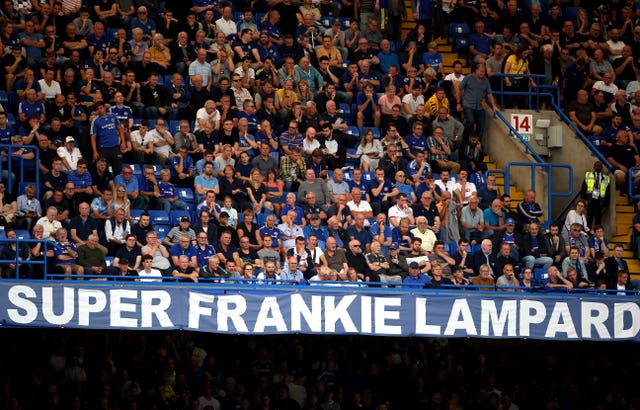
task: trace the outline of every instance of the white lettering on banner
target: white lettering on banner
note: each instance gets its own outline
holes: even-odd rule
[[[550,317],[545,336],[549,338],[555,338],[557,333],[566,333],[569,339],[573,339],[577,338],[577,332],[570,313],[568,305],[566,302],[556,302]]]
[[[417,335],[441,335],[441,326],[437,325],[431,325],[427,324],[427,299],[418,297],[415,301],[416,324],[415,331]]]
[[[141,297],[141,326],[147,328],[153,327],[153,317],[155,316],[161,327],[173,327],[174,325],[166,311],[171,306],[171,295],[166,291],[159,290],[157,291],[143,291]],[[154,304],[157,299],[161,303]]]
[[[253,331],[259,333],[264,333],[265,327],[275,327],[280,332],[287,332],[287,327],[276,297],[265,297],[262,302]]]
[[[616,339],[621,338],[635,338],[640,328],[640,309],[636,303],[630,302],[628,303],[614,303],[614,336]],[[624,321],[625,313],[629,313],[631,317],[631,327],[624,329]]]
[[[42,297],[42,311],[44,319],[48,322],[55,325],[65,325],[73,319],[75,306],[74,289],[67,287],[63,287],[63,310],[61,314],[57,315],[54,312],[54,307],[53,288],[48,287],[43,288]]]
[[[610,339],[611,336],[604,322],[608,319],[610,310],[607,305],[603,303],[583,301],[582,303],[581,320],[581,332],[583,338],[591,338],[591,328],[594,327],[599,338],[604,339]],[[594,311],[597,315],[593,315]]]
[[[546,316],[546,310],[545,306],[542,302],[533,300],[522,300],[520,303],[520,323],[519,330],[520,332],[519,337],[526,337],[530,336],[530,328],[531,324],[539,324],[543,322]],[[532,315],[532,311],[536,312]]]
[[[379,298],[375,298],[375,330],[377,334],[402,335],[402,326],[396,325],[390,325],[385,322],[388,320],[394,320],[396,321],[400,319],[400,310],[387,310],[387,307],[401,307],[402,303],[402,298]]]
[[[372,298],[368,296],[361,296],[360,299],[361,305],[361,326],[360,332],[364,334],[373,334],[372,323],[372,314],[371,310]]]
[[[465,299],[456,299],[453,304],[447,325],[444,334],[447,335],[453,335],[456,330],[464,330],[467,335],[477,335],[477,331],[474,322],[468,303]],[[459,320],[460,316],[462,320]]]
[[[211,295],[194,292],[189,292],[188,327],[192,329],[200,329],[200,317],[205,316],[209,317],[212,316],[212,308],[207,306],[200,306],[204,303],[213,305],[215,296]]]
[[[292,294],[290,299],[291,307],[291,331],[298,332],[302,330],[301,318],[302,316],[311,332],[322,332],[322,296],[316,295],[311,296],[311,310],[307,305],[302,295],[298,293]]]
[[[341,321],[343,325],[345,333],[355,333],[358,331],[349,314],[348,308],[358,296],[356,295],[348,295],[341,298],[340,302],[336,306],[335,302],[336,296],[325,296],[324,300],[325,312],[325,332],[334,333],[336,332],[336,322]]]
[[[19,309],[10,309],[8,309],[7,313],[10,319],[17,324],[29,324],[36,320],[38,313],[38,308],[34,303],[24,298],[30,298],[32,299],[36,297],[36,293],[32,288],[27,286],[18,285],[10,288],[8,295],[8,300]],[[20,309],[24,310],[21,313]]]
[[[223,295],[218,297],[218,304],[217,321],[218,331],[229,331],[228,320],[231,320],[237,332],[248,332],[247,326],[242,316],[246,312],[247,306],[245,298],[240,295]],[[234,305],[234,309],[230,309],[230,305]]]
[[[517,301],[513,300],[507,300],[503,301],[500,314],[498,314],[495,300],[481,300],[481,317],[480,334],[483,336],[490,336],[490,326],[493,330],[493,336],[503,337],[505,324],[507,324],[507,335],[511,337],[517,336],[517,328],[516,324],[517,316]]]
[[[122,300],[125,299],[130,299],[135,300],[138,296],[138,292],[135,290],[119,289],[110,290],[110,322],[111,326],[115,327],[134,328],[138,327],[138,320],[134,318],[122,317],[123,313],[127,312],[136,313],[137,303],[127,303]]]
[[[542,297],[515,294],[501,297],[448,296],[439,294],[419,297],[413,294],[360,294],[335,292],[319,294],[297,290],[263,294],[209,294],[207,288],[197,292],[184,287],[179,289],[120,287],[112,289],[87,283],[55,285],[51,286],[0,283],[0,323],[18,326],[57,326],[91,328],[135,328],[154,329],[167,328],[190,329],[221,333],[272,333],[295,332],[337,334],[352,333],[379,335],[403,335],[473,337],[532,337],[540,339],[640,340],[640,305],[637,299],[587,295],[582,299]]]
[[[79,326],[90,326],[90,314],[102,312],[106,308],[107,300],[105,293],[99,290],[89,289],[78,289],[78,322]]]

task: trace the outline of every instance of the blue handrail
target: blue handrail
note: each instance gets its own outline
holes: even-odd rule
[[[20,163],[19,169],[20,169],[20,182],[28,182],[24,180],[24,161],[34,161],[35,186],[36,188],[36,198],[40,198],[39,193],[40,183],[40,173],[39,166],[40,162],[38,146],[30,145],[0,144],[0,163],[0,175],[2,174],[3,168],[2,159],[7,158],[7,170],[10,178],[13,168],[13,159],[19,159]],[[31,160],[27,160],[21,157],[12,154],[16,149],[28,148],[35,153],[35,158]],[[13,184],[7,184],[7,191],[9,194],[13,194]]]
[[[629,200],[640,200],[640,194],[634,195],[634,185],[635,185],[633,180],[634,178],[633,176],[634,172],[640,172],[640,167],[636,166],[637,167],[632,167],[628,170],[627,175],[627,188]]]
[[[528,80],[533,79],[536,85],[536,87],[529,86],[529,91],[504,91],[504,81],[500,81],[500,89],[497,91],[492,89],[492,93],[500,95],[500,105],[503,106],[504,104],[504,96],[528,96],[529,107],[533,106],[532,102],[532,98],[534,94],[535,89],[539,86],[537,81],[544,79],[546,76],[539,74],[515,74],[495,73],[491,76],[499,78],[511,77],[524,78]],[[537,100],[539,106],[539,97]]]
[[[516,162],[509,162],[505,168],[505,194],[509,194],[510,190],[511,168],[514,167],[524,167],[530,169],[531,181],[530,187],[535,190],[536,185],[535,180],[535,169],[540,168],[547,173],[547,215],[552,211],[553,198],[558,197],[570,197],[573,193],[573,169],[570,165],[564,164],[542,163]],[[569,185],[566,192],[557,192],[553,190],[552,177],[552,172],[554,168],[561,169],[567,169],[569,173]],[[545,219],[544,226],[548,227],[549,223],[552,219]]]
[[[498,111],[495,111],[495,116],[499,118],[506,125],[509,130],[509,135],[515,135],[518,140],[525,146],[525,153],[528,153],[533,156],[535,160],[539,163],[545,163],[545,161],[522,136],[522,135],[518,133],[508,120],[505,118],[503,114]]]
[[[16,279],[20,279],[20,269],[21,265],[43,265],[43,271],[47,273],[47,259],[46,255],[48,246],[53,242],[48,240],[38,239],[25,239],[17,238],[13,239],[5,238],[0,241],[1,247],[9,243],[16,242],[16,257],[13,259],[0,259],[0,265],[16,264]],[[39,242],[43,244],[42,253],[44,256],[42,260],[20,260],[19,248],[21,243],[37,243]]]
[[[552,99],[552,105],[561,119],[563,121],[575,131],[576,136],[582,140],[584,144],[588,146],[594,156],[600,160],[611,172],[615,169],[607,159],[600,151],[581,131],[568,117],[559,106]]]
[[[493,90],[494,94],[500,94],[500,104],[503,105],[503,99],[504,95],[521,95],[529,97],[529,106],[539,112],[539,103],[540,97],[550,97],[552,106],[562,121],[566,122],[574,131],[577,137],[581,139],[589,148],[596,157],[611,171],[613,171],[613,167],[599,150],[567,116],[559,105],[560,99],[559,87],[551,85],[538,84],[539,80],[545,76],[534,74],[508,74],[496,73],[491,77],[521,77],[534,79],[536,83],[535,89],[530,86],[528,92],[524,92],[504,91],[504,81],[500,81],[500,87],[499,91]],[[535,107],[532,105],[532,96],[536,96],[536,103]],[[538,92],[541,90],[545,90],[545,92]],[[551,89],[551,93],[546,91]]]

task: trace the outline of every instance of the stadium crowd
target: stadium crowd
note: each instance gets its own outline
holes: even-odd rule
[[[36,239],[50,239],[51,246],[8,243],[2,250],[3,259],[46,259],[59,274],[139,276],[139,280],[237,278],[304,284],[321,281],[382,282],[422,285],[542,286],[566,290],[585,287],[624,290],[630,288],[628,269],[617,250],[610,253],[600,223],[602,203],[609,194],[609,177],[598,162],[584,178],[582,209],[571,212],[564,225],[552,224],[546,233],[540,224],[546,219],[531,189],[517,205],[501,192],[483,162],[484,104],[496,110],[491,84],[495,73],[544,74],[544,83],[561,86],[569,115],[586,132],[616,136],[605,140],[617,183],[640,159],[633,146],[635,109],[616,87],[637,85],[633,57],[634,21],[626,4],[612,10],[599,7],[586,17],[589,34],[570,30],[576,23],[559,15],[560,6],[554,3],[544,16],[536,3],[523,13],[514,2],[458,2],[447,21],[468,23],[476,29],[468,39],[472,73],[465,76],[459,60],[447,74],[435,42],[431,42],[432,16],[429,1],[414,5],[419,21],[404,43],[395,40],[405,11],[402,2],[389,2],[380,17],[380,2],[291,1],[223,3],[199,0],[192,4],[118,1],[6,2],[0,11],[4,99],[0,116],[0,142],[3,146],[3,181],[0,185],[0,221],[9,240],[25,229]],[[43,277],[41,265],[20,265],[22,277]],[[525,89],[524,78],[504,78],[507,89]],[[601,110],[593,110],[588,98],[601,99]],[[506,107],[523,107],[517,97],[506,101]],[[15,277],[15,263],[3,271],[4,277]],[[543,281],[536,269],[549,272]],[[581,121],[587,111],[592,120]]]

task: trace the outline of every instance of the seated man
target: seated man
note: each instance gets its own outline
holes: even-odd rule
[[[5,229],[5,235],[8,241],[2,248],[0,252],[0,260],[16,260],[16,256],[20,260],[28,260],[30,256],[30,251],[29,244],[22,242],[18,243],[15,239],[17,238],[17,234],[13,228],[7,227]],[[23,278],[31,278],[32,270],[30,265],[19,263],[8,263],[0,270],[3,278],[15,279],[16,277]]]
[[[86,242],[78,247],[78,252],[77,263],[83,267],[86,274],[99,275],[106,273],[106,269],[107,267],[103,252],[99,247],[99,239],[97,234],[90,234]]]
[[[371,251],[364,256],[372,273],[378,275],[381,282],[393,282],[400,283],[403,278],[399,275],[390,275],[390,265],[385,256],[381,254],[381,244],[377,241],[373,241],[370,247]]]
[[[197,252],[196,247],[191,244],[191,240],[189,235],[185,233],[180,235],[178,243],[176,243],[171,247],[170,252],[172,263],[174,267],[178,267],[180,265],[180,261],[183,256],[186,256],[188,259],[188,266],[198,270]]]
[[[47,252],[47,256],[50,257],[55,258],[55,265],[54,272],[59,274],[68,275],[74,274],[83,275],[84,273],[84,268],[75,262],[78,256],[78,252],[75,244],[67,239],[67,231],[63,228],[59,228],[55,234],[55,242]]]
[[[538,223],[534,222],[529,225],[529,232],[523,235],[522,240],[521,253],[523,262],[527,268],[541,267],[546,270],[553,264],[553,260],[548,254],[545,237],[540,231],[540,227]]]

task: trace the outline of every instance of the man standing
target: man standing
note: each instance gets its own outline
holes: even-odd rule
[[[465,77],[458,85],[456,98],[458,110],[464,110],[465,126],[465,137],[474,134],[482,138],[484,131],[484,123],[485,113],[481,103],[484,98],[494,113],[497,110],[489,81],[486,77],[486,69],[483,63],[476,66],[474,74]],[[478,125],[477,126],[474,133],[474,124]]]
[[[97,116],[92,120],[90,133],[91,137],[91,144],[93,152],[93,160],[95,161],[102,157],[106,159],[112,166],[113,174],[120,174],[122,167],[122,149],[126,148],[124,138],[117,117],[113,114],[107,113],[104,102],[98,101],[94,106]]]

